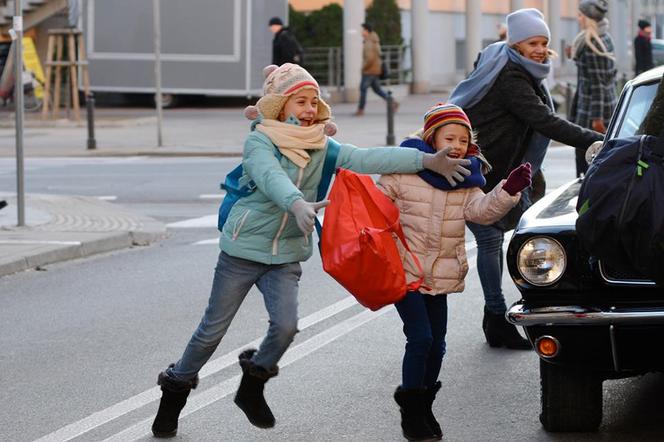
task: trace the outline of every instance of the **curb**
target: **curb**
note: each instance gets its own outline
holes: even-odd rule
[[[50,264],[76,259],[127,248],[134,246],[145,246],[167,237],[166,228],[162,230],[148,231],[133,231],[116,233],[100,234],[98,238],[80,242],[76,244],[56,245],[44,246],[42,251],[24,256],[8,262],[0,263],[0,277]]]

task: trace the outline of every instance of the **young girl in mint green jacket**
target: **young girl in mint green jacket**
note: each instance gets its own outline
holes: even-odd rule
[[[158,437],[170,437],[176,434],[179,415],[191,390],[198,385],[198,373],[214,352],[251,287],[255,285],[262,292],[269,317],[268,333],[258,349],[247,349],[238,356],[243,376],[234,400],[253,425],[262,428],[274,427],[275,419],[263,396],[264,384],[278,373],[278,362],[291,343],[297,331],[297,294],[301,270],[300,263],[312,255],[312,234],[316,212],[329,201],[313,202],[316,198],[329,139],[336,131],[329,106],[322,100],[317,82],[303,67],[288,63],[278,67],[273,65],[265,68],[264,96],[244,113],[254,121],[245,143],[242,162],[246,180],[254,180],[256,191],[238,201],[231,209],[220,237],[220,253],[215,271],[209,303],[202,319],[179,360],[158,375],[162,393],[159,408],[152,427],[153,434]],[[415,173],[426,168],[442,174],[453,185],[470,172],[462,166],[469,164],[468,160],[447,158],[447,149],[432,155],[412,149],[378,148],[362,149],[341,143],[336,166],[362,173]]]

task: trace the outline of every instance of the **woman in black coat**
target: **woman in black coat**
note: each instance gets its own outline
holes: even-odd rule
[[[551,139],[585,150],[595,141],[603,139],[603,134],[582,128],[556,116],[548,90],[544,82],[550,71],[549,57],[553,54],[548,47],[550,32],[540,11],[533,9],[521,9],[507,16],[508,40],[492,44],[482,51],[475,69],[468,78],[459,84],[451,94],[449,101],[464,108],[477,132],[479,146],[492,167],[486,178],[485,192],[490,190],[511,170],[527,160],[532,164],[533,174],[538,172]],[[514,227],[517,218],[509,215],[491,227],[468,223],[478,245],[477,266],[485,298],[483,328],[487,342],[493,347],[504,346],[511,349],[529,349],[530,345],[505,318],[506,305],[502,290],[503,250],[504,232]],[[523,206],[529,205],[528,192],[524,192]]]

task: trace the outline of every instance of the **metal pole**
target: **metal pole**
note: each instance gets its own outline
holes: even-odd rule
[[[387,107],[387,132],[388,130],[386,141],[386,145],[391,146],[395,145],[394,124],[394,110],[392,93],[389,89],[387,92],[387,97],[386,101]]]
[[[87,144],[87,149],[92,150],[96,149],[96,143],[94,131],[94,109],[95,101],[94,96],[91,91],[86,98],[87,120],[88,135]]]
[[[25,226],[25,197],[24,180],[23,135],[24,100],[22,75],[23,67],[23,51],[22,47],[23,29],[22,4],[22,0],[14,0],[15,12],[13,20],[15,55],[15,92],[16,146],[17,178],[17,226]]]
[[[156,89],[155,94],[155,100],[157,111],[157,141],[158,147],[162,147],[162,118],[163,120],[162,105],[161,78],[161,49],[160,0],[153,0],[153,15],[155,62],[155,85]]]

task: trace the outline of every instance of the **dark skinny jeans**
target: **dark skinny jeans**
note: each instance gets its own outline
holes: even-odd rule
[[[445,340],[447,324],[447,295],[429,295],[416,292],[408,292],[404,299],[395,304],[397,310],[404,324],[403,331],[406,337],[406,344],[402,367],[402,389],[430,388],[435,384],[438,378],[446,348]]]

